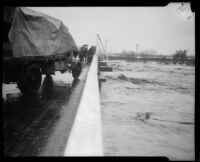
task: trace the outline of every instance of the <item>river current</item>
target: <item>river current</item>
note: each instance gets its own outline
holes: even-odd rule
[[[194,160],[194,105],[195,99],[194,95],[195,87],[195,66],[165,64],[153,62],[130,62],[118,60],[113,60],[109,63],[113,68],[113,72],[101,72],[101,75],[105,77],[107,81],[102,83],[100,96],[101,100],[102,122],[104,153],[105,156],[164,156],[172,160]]]

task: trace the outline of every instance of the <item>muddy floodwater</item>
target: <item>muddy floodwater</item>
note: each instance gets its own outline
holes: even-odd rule
[[[195,87],[195,67],[184,65],[162,64],[154,62],[132,62],[113,60],[109,63],[113,68],[113,72],[101,72],[101,75],[106,77],[107,81],[102,83],[100,96],[101,100],[103,136],[104,152],[105,156],[164,156],[172,160],[194,160],[194,103],[195,99],[194,95]]]

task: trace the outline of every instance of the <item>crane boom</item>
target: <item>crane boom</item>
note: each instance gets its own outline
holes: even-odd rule
[[[108,59],[105,48],[104,47],[100,37],[98,33],[97,35],[98,39],[99,40],[103,50],[106,58],[108,61]]]

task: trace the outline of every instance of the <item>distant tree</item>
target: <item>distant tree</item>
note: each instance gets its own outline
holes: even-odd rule
[[[173,60],[174,64],[179,63],[183,64],[184,63],[187,61],[187,50],[178,50],[180,51],[176,51],[176,52],[173,56]]]

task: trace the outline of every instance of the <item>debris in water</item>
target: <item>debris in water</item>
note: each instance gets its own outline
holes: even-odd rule
[[[148,119],[150,119],[150,117],[152,113],[151,112],[148,112],[144,113],[137,113],[136,119],[138,119],[144,121]]]

